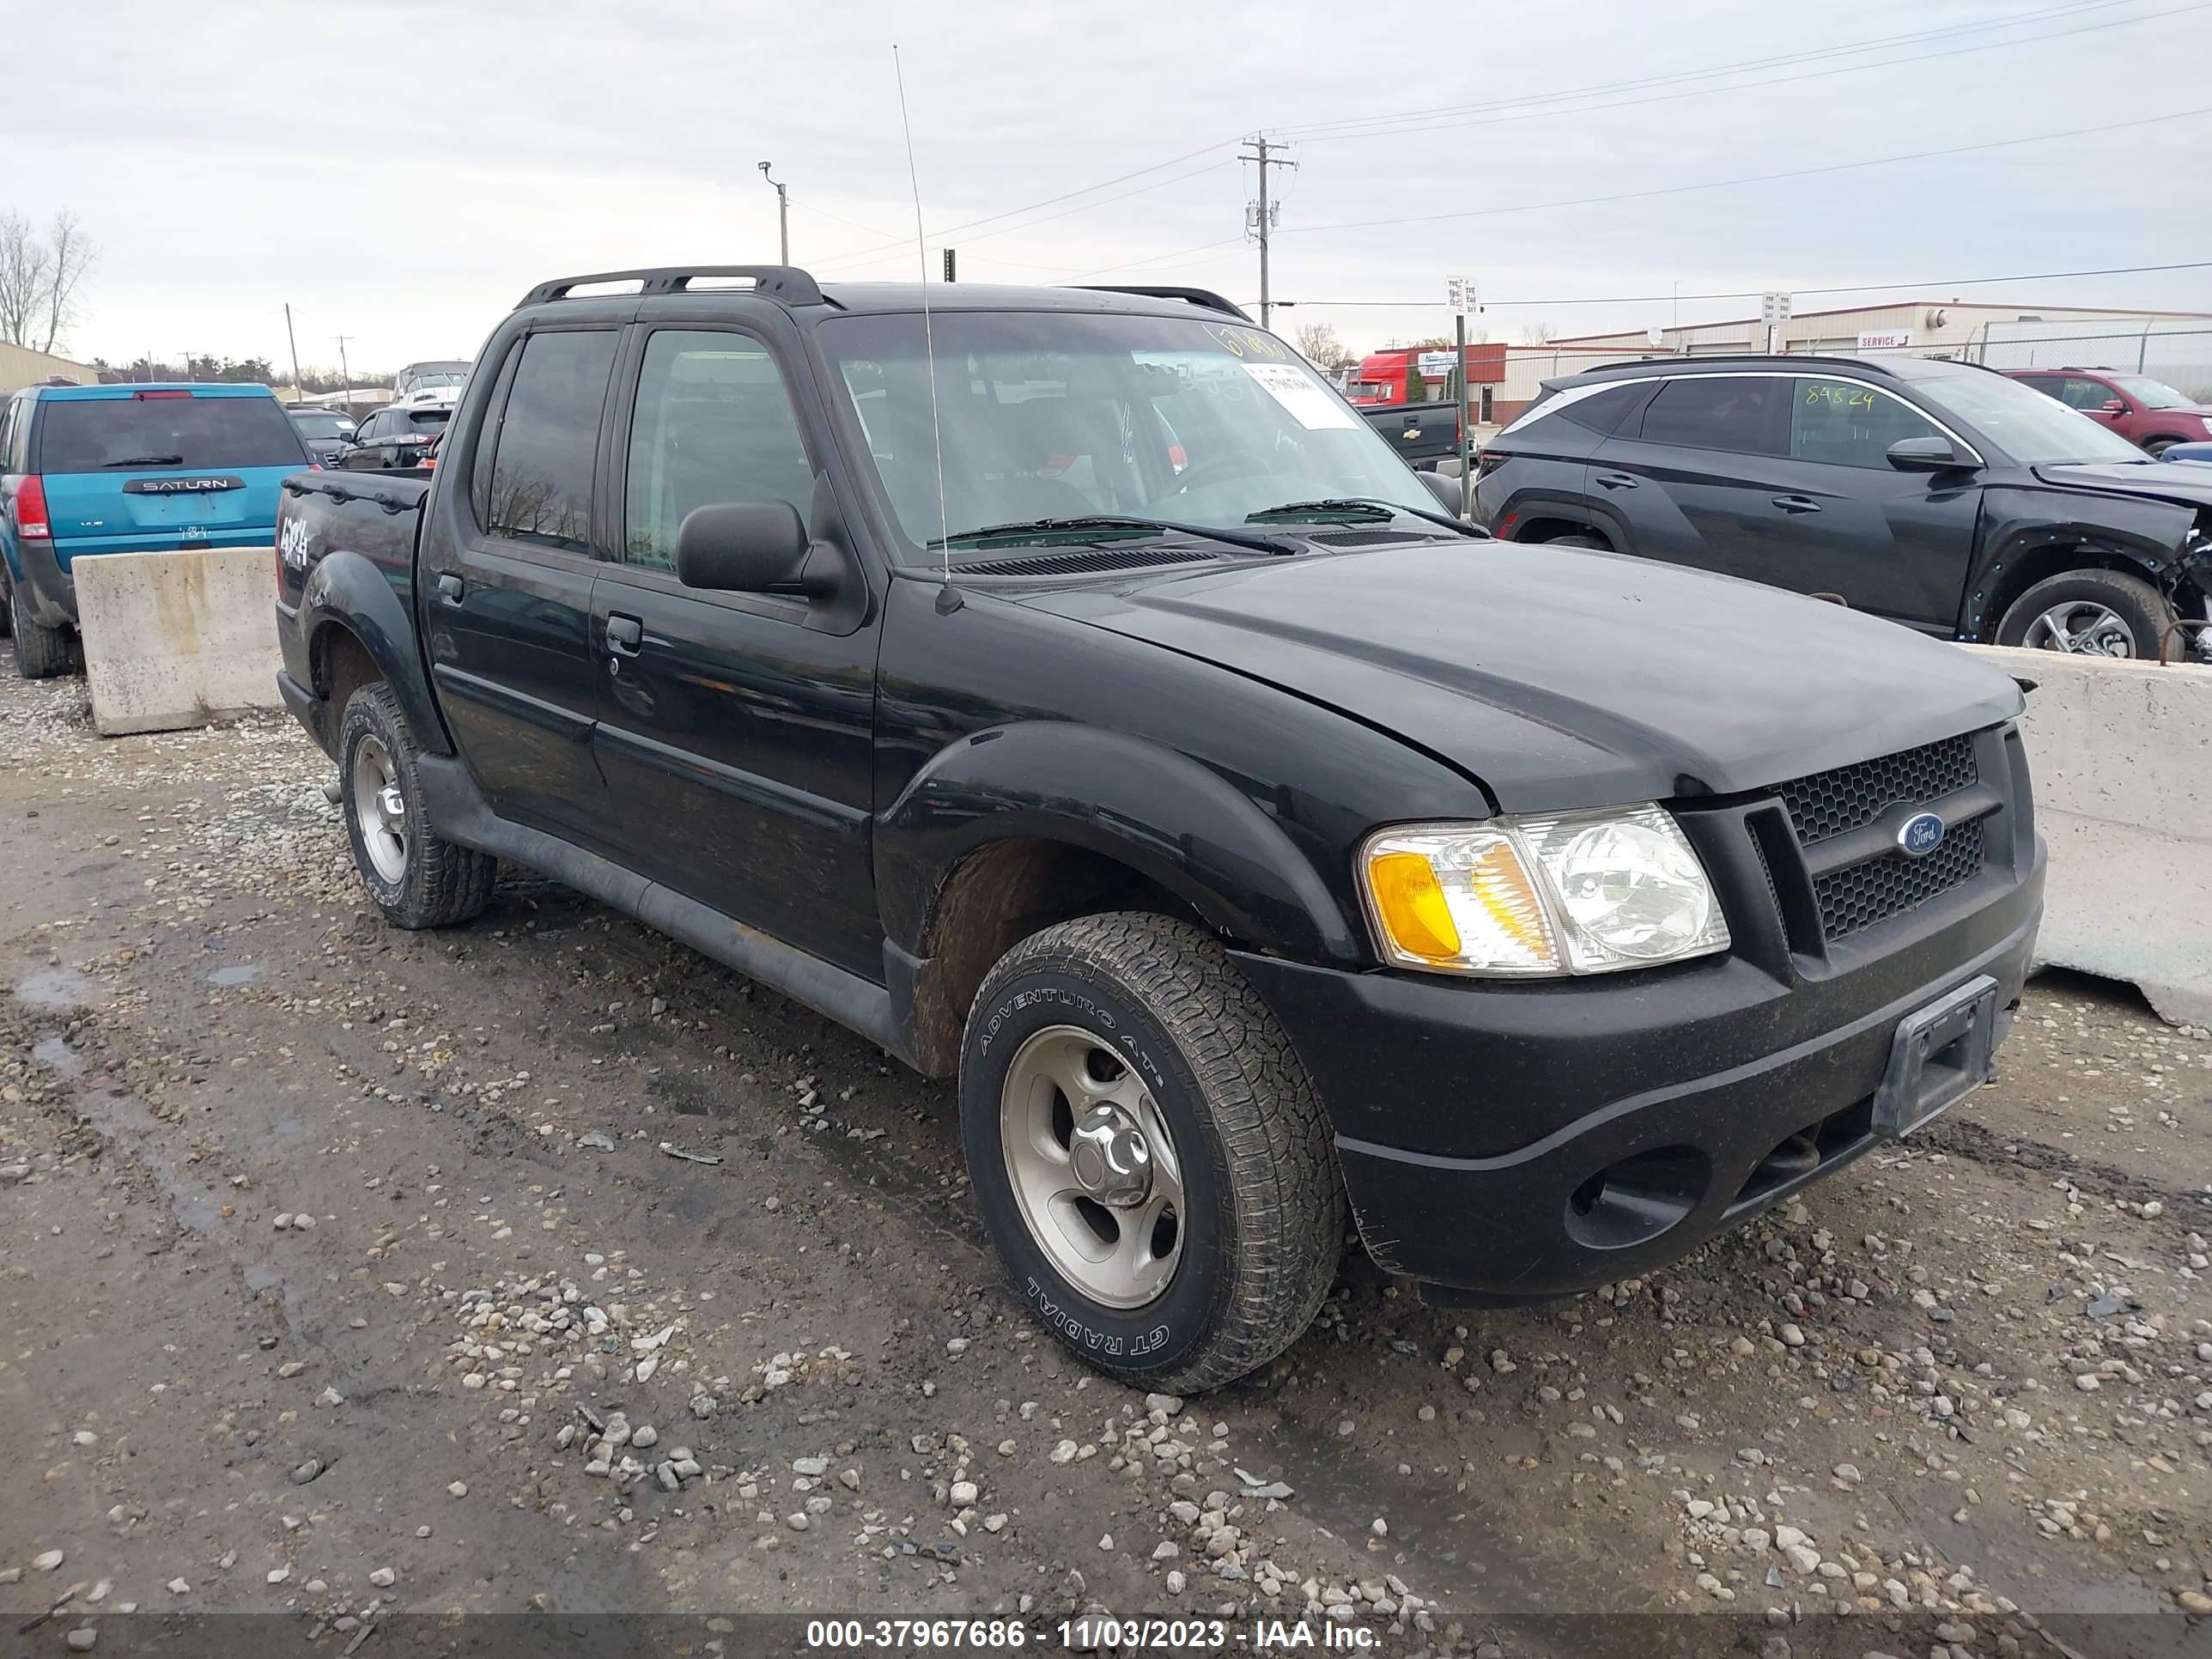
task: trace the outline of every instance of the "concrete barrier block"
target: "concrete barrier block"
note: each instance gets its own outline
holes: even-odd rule
[[[2212,669],[1995,647],[1967,647],[2035,685],[2021,726],[2032,769],[2038,823],[2051,857],[2045,914],[2038,944],[2038,961],[2132,981],[2162,1017],[2179,1024],[2212,1026]]]
[[[95,728],[102,735],[181,729],[255,709],[282,707],[275,683],[281,664],[273,611],[273,551],[265,546],[90,556],[72,565]]]

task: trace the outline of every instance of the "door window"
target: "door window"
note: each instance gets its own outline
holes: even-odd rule
[[[2122,401],[2118,392],[2100,381],[2078,377],[2068,377],[2062,382],[2058,394],[2061,401],[2075,409],[2088,411],[2101,411],[2107,403]]]
[[[1776,413],[1790,382],[1778,376],[1697,375],[1668,380],[1645,410],[1640,434],[1644,441],[1764,455],[1778,453]]]
[[[678,529],[687,514],[702,506],[738,501],[787,501],[805,519],[811,508],[814,482],[798,418],[781,373],[765,346],[753,337],[734,332],[667,331],[653,332],[647,343],[631,427],[624,511],[623,557],[627,562],[672,568]]]
[[[1942,435],[1932,422],[1896,398],[1864,386],[1846,381],[1805,378],[1796,380],[1790,422],[1790,453],[1794,459],[1832,465],[1887,469],[1888,447],[1901,440]]]
[[[595,451],[604,400],[616,351],[617,335],[611,331],[547,332],[531,336],[524,347],[499,427],[485,520],[490,532],[571,552],[588,552]]]

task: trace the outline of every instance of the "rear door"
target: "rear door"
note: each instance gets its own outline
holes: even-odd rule
[[[625,380],[634,389],[617,448],[621,553],[596,586],[593,645],[602,699],[596,744],[608,785],[609,832],[634,868],[732,917],[872,979],[884,972],[870,850],[875,647],[873,614],[854,631],[834,632],[800,598],[692,590],[675,579],[676,533],[688,513],[711,503],[781,499],[809,520],[826,455],[811,448],[800,413],[806,382],[763,334],[737,328],[642,328]]]
[[[133,387],[120,386],[54,390],[40,400],[31,468],[42,477],[58,563],[65,570],[77,556],[193,547],[272,544],[281,479],[309,465],[310,458],[295,425],[272,394],[261,386]]]
[[[1771,535],[1772,497],[1787,490],[1788,378],[1778,374],[1682,374],[1662,381],[1639,416],[1589,455],[1583,485],[1595,509],[1621,529],[1615,548],[1642,556],[1735,575],[1749,575],[1765,563],[1765,544]]]
[[[598,699],[588,632],[592,589],[602,550],[593,528],[594,488],[601,465],[605,405],[621,336],[611,326],[541,330],[526,335],[511,349],[473,452],[468,533],[455,539],[425,536],[419,609],[441,705],[463,757],[500,815],[574,839],[585,837],[601,823],[604,786],[591,748]]]

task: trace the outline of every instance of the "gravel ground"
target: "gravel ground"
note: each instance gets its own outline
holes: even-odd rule
[[[660,1613],[685,1651],[747,1651],[731,1620],[760,1613],[1024,1619],[1038,1632],[1083,1612],[1230,1619],[1229,1645],[1253,1646],[1260,1617],[1374,1632],[1387,1653],[2162,1654],[2203,1651],[2212,1618],[2210,1042],[2089,981],[2038,981],[1996,1085],[1949,1118],[1665,1272],[1551,1306],[1479,1315],[1427,1310],[1352,1249],[1321,1322],[1264,1376],[1192,1401],[1133,1394],[1063,1358],[1004,1287],[968,1204],[949,1088],[915,1079],[858,1038],[562,889],[514,872],[481,921],[447,934],[390,932],[365,908],[312,745],[282,720],[102,742],[91,734],[81,680],[27,685],[0,660],[0,1604],[34,1651],[125,1650],[192,1617],[252,1612],[336,1655],[378,1631],[429,1642],[465,1613]]]

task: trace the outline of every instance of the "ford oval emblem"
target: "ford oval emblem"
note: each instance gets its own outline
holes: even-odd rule
[[[1947,832],[1943,820],[1934,812],[1923,812],[1911,817],[1900,827],[1895,842],[1900,852],[1909,858],[1923,858],[1934,852],[1942,843]]]

